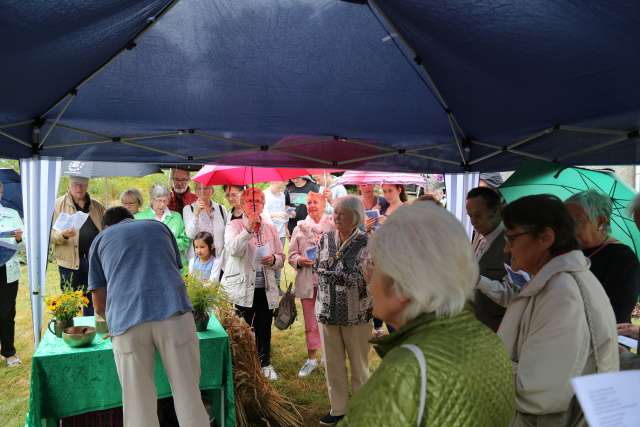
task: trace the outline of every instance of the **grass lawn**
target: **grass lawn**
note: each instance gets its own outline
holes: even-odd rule
[[[301,380],[297,376],[298,371],[306,359],[306,347],[304,335],[304,327],[301,308],[298,304],[298,318],[290,330],[284,331],[273,328],[272,347],[272,363],[280,378],[274,385],[283,394],[299,405],[305,420],[305,425],[317,427],[319,418],[328,411],[329,406],[323,370],[318,368],[310,377]],[[24,265],[18,293],[16,323],[16,349],[23,362],[21,366],[9,369],[0,363],[0,388],[3,392],[0,401],[0,427],[23,427],[28,407],[31,364],[31,356],[34,352],[33,343],[32,321],[26,269]],[[59,284],[59,277],[57,267],[50,263],[47,274],[47,294],[57,293]],[[372,371],[379,363],[379,359],[372,350],[370,359]],[[294,271],[288,266],[287,277],[291,282],[295,276]],[[49,317],[45,311],[43,326],[47,324]]]

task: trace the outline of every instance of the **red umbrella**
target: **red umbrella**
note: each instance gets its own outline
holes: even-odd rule
[[[302,169],[262,167],[240,166],[206,165],[196,174],[193,180],[207,186],[214,185],[251,185],[257,183],[276,181],[286,181],[292,178],[311,174],[309,169]]]

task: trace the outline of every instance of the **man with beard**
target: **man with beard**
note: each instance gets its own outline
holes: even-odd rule
[[[169,201],[167,207],[172,211],[178,212],[182,216],[184,206],[194,203],[197,199],[196,194],[192,193],[189,187],[190,175],[188,171],[186,170],[176,168],[172,168],[170,172],[170,177],[172,185]]]

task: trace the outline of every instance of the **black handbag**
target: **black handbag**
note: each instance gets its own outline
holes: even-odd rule
[[[281,330],[285,330],[293,324],[297,316],[297,312],[294,295],[292,291],[293,284],[289,283],[287,290],[281,298],[277,309],[276,310],[274,318],[274,323],[277,328]]]

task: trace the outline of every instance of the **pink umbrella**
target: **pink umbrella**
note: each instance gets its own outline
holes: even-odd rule
[[[270,168],[242,166],[205,165],[196,175],[193,180],[207,186],[212,185],[249,185],[257,183],[276,181],[285,181],[295,177],[309,175],[309,169]]]
[[[341,177],[336,180],[336,183],[344,185],[347,184],[370,184],[374,185],[391,184],[401,184],[403,185],[414,184],[422,187],[426,187],[426,179],[422,174],[408,173],[378,172],[370,171],[355,171],[351,170],[344,173]]]

